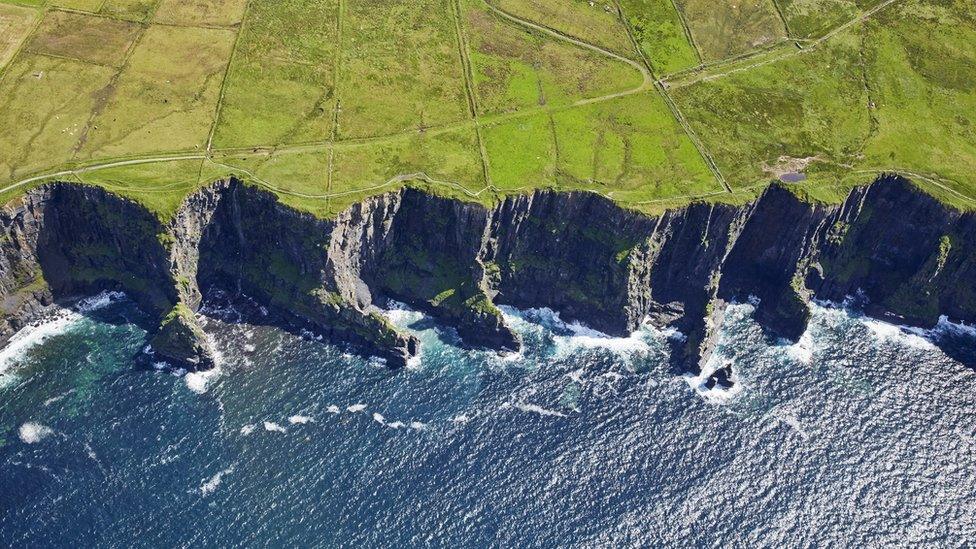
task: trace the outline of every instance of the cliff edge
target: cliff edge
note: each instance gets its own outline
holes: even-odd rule
[[[437,197],[409,188],[369,198],[326,221],[282,205],[273,195],[234,179],[217,182],[187,197],[174,217],[164,223],[136,203],[94,187],[57,183],[35,188],[0,210],[0,343],[55,304],[107,289],[124,291],[156,320],[151,345],[158,356],[184,367],[208,368],[214,354],[194,315],[211,288],[248,295],[287,321],[297,323],[400,367],[419,352],[419,341],[388,323],[378,310],[390,299],[401,300],[455,327],[466,345],[517,352],[521,343],[496,306],[547,307],[611,335],[627,335],[645,321],[678,329],[687,337],[676,344],[673,360],[693,372],[710,352],[710,339],[728,302],[750,300],[757,303],[755,317],[768,337],[795,341],[806,330],[811,298],[837,301],[858,294],[869,315],[923,327],[933,327],[941,316],[972,324],[976,317],[976,215],[948,208],[901,177],[887,176],[853,191],[841,205],[827,205],[802,201],[786,187],[774,185],[753,202],[742,206],[696,203],[654,217],[626,210],[595,194],[540,191],[507,198],[492,208]]]

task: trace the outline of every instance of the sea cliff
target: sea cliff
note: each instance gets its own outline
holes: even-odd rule
[[[138,204],[95,187],[55,182],[32,190],[0,209],[0,342],[53,307],[105,289],[123,290],[153,318],[151,346],[159,357],[191,369],[211,367],[214,354],[194,315],[211,289],[248,295],[284,322],[298,324],[400,367],[419,352],[418,340],[387,322],[376,307],[396,298],[454,327],[466,345],[509,351],[520,349],[519,337],[507,326],[496,305],[545,307],[611,335],[626,335],[646,321],[680,330],[686,337],[675,341],[674,363],[693,372],[710,352],[711,338],[728,302],[751,300],[757,304],[755,318],[769,337],[796,341],[804,331],[809,317],[807,302],[814,298],[837,301],[856,295],[870,316],[931,328],[943,314],[953,321],[976,322],[976,215],[948,208],[901,177],[887,176],[853,190],[841,204],[829,205],[803,200],[784,186],[774,185],[749,204],[694,203],[653,216],[625,210],[597,194],[542,191],[507,198],[492,208],[434,196],[408,188],[365,199],[332,219],[320,219],[282,204],[270,193],[234,179],[217,182],[190,195],[171,219],[162,221]]]

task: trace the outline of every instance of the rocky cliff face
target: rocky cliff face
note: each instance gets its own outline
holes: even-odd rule
[[[948,209],[901,178],[888,177],[854,191],[841,206],[824,206],[801,201],[783,187],[774,186],[752,203],[741,207],[698,203],[653,217],[623,210],[595,194],[544,192],[512,197],[491,208],[444,199],[408,189],[370,198],[328,222],[283,206],[270,194],[233,180],[214,184],[190,196],[166,225],[136,204],[95,188],[57,183],[34,190],[0,211],[0,337],[6,338],[53,303],[103,289],[123,289],[160,322],[152,343],[160,355],[186,366],[203,368],[211,364],[211,349],[193,314],[212,287],[248,294],[288,322],[301,324],[400,366],[418,352],[418,341],[387,323],[377,310],[389,299],[401,300],[455,327],[465,344],[502,350],[519,350],[520,340],[506,325],[495,304],[550,308],[609,334],[624,335],[646,320],[679,329],[687,336],[675,349],[674,359],[684,367],[695,371],[728,302],[758,299],[756,319],[770,337],[796,340],[806,328],[810,298],[837,300],[857,293],[870,314],[922,326],[934,325],[941,314],[965,323],[976,321],[976,215]]]

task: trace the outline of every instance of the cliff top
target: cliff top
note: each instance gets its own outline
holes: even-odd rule
[[[596,191],[627,207],[649,211],[694,200],[745,201],[779,178],[804,198],[833,202],[881,172],[899,172],[945,202],[968,210],[976,207],[976,8],[971,0],[267,0],[0,0],[0,203],[52,179],[95,184],[142,202],[163,217],[172,213],[187,192],[230,174],[275,192],[285,203],[326,217],[369,195],[412,184],[442,195],[483,202],[537,188]]]

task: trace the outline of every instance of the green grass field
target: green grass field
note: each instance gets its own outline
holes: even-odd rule
[[[708,62],[742,54],[759,47],[770,45],[783,38],[786,34],[783,20],[779,16],[773,0],[676,0],[677,5],[703,58]]]
[[[625,206],[650,212],[696,200],[743,202],[777,178],[802,179],[791,187],[810,200],[837,201],[854,185],[867,183],[884,170],[904,173],[940,199],[962,208],[976,208],[976,9],[969,0],[491,0],[0,0],[0,199],[5,201],[44,181],[63,180],[99,185],[141,202],[165,219],[188,193],[219,178],[235,175],[274,192],[287,204],[328,218],[366,197],[409,185],[452,198],[490,204],[506,195],[540,189],[595,191]]]

